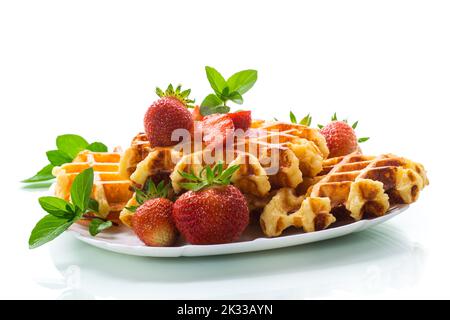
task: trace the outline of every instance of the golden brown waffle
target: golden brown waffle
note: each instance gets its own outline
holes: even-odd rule
[[[279,236],[283,230],[290,226],[302,227],[307,232],[324,229],[334,222],[336,218],[331,214],[337,209],[345,209],[354,220],[361,220],[365,215],[372,216],[382,216],[393,206],[399,204],[408,204],[416,201],[421,190],[429,183],[423,166],[410,160],[392,155],[368,156],[357,154],[352,154],[347,156],[325,160],[323,170],[319,176],[309,181],[311,185],[304,199],[298,208],[283,208],[277,199],[281,197],[274,197],[264,210],[260,220],[263,230],[267,236]],[[304,190],[306,186],[299,186]],[[273,210],[278,207],[282,209]]]
[[[129,179],[123,179],[119,172],[119,163],[122,156],[118,153],[113,152],[99,153],[85,150],[79,153],[77,157],[71,163],[67,163],[53,169],[53,174],[56,178],[55,195],[68,201],[70,200],[70,189],[76,176],[84,170],[88,168],[93,168],[94,172],[94,182],[92,194],[92,198],[98,201],[99,205],[99,216],[105,218],[112,212],[121,211],[132,195],[131,186]]]
[[[304,177],[313,177],[322,171],[322,163],[328,152],[325,139],[317,130],[300,125],[274,122],[267,123],[258,122],[252,127],[253,133],[233,145],[233,155],[229,163],[225,160],[224,167],[238,164],[241,168],[233,174],[231,181],[246,195],[253,196],[254,201],[261,203],[257,198],[266,199],[269,191],[285,187],[294,188],[300,184]],[[133,140],[131,147],[125,152],[120,165],[120,171],[123,176],[130,179],[135,187],[141,188],[149,178],[157,181],[166,178],[170,173],[170,179],[175,192],[179,193],[183,191],[181,184],[185,180],[178,172],[192,172],[199,174],[201,170],[206,164],[211,165],[215,163],[205,163],[209,150],[207,149],[183,155],[171,147],[163,148],[151,148],[144,134],[139,134]],[[125,209],[121,212],[121,220],[128,225],[133,213]],[[275,172],[271,172],[273,163],[280,169]],[[126,207],[136,205],[133,197]]]

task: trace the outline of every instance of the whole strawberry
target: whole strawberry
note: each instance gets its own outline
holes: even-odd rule
[[[131,219],[131,224],[135,233],[142,242],[148,246],[171,246],[176,241],[178,234],[172,216],[173,202],[167,199],[168,186],[162,182],[156,187],[150,179],[146,190],[136,190],[136,200],[140,206],[129,208],[127,209],[135,212]]]
[[[192,177],[192,174],[183,174],[188,179],[194,180],[197,182],[189,182],[184,184],[185,188],[192,189],[179,197],[176,201],[173,208],[173,218],[178,229],[189,243],[201,245],[229,243],[237,240],[248,225],[249,221],[249,209],[245,198],[237,188],[228,184],[232,175],[240,166],[233,166],[224,171],[222,169],[222,165],[218,164],[215,168],[206,167],[205,177]]]
[[[172,141],[172,134],[175,129],[184,129],[190,131],[193,129],[193,118],[191,113],[186,108],[194,101],[188,99],[190,90],[181,91],[181,86],[179,86],[174,90],[172,85],[170,84],[165,92],[158,88],[156,89],[156,93],[160,98],[151,105],[147,111],[144,118],[144,127],[151,147],[162,147],[176,145],[180,141]]]
[[[346,155],[356,151],[358,148],[358,143],[356,135],[352,127],[343,121],[332,121],[320,130],[321,134],[325,137],[330,152],[329,157],[337,157]]]

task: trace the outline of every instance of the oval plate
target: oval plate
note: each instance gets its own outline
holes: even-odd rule
[[[361,231],[384,222],[392,218],[407,209],[407,205],[392,208],[386,215],[377,218],[361,220],[356,222],[346,223],[345,222],[325,230],[308,233],[304,233],[294,228],[290,228],[285,231],[284,235],[276,238],[268,238],[263,236],[258,225],[252,224],[246,231],[239,241],[233,243],[214,245],[193,245],[184,243],[180,241],[172,247],[149,247],[144,245],[136,236],[131,229],[124,226],[113,228],[100,234],[95,237],[90,236],[86,227],[78,224],[73,225],[69,230],[79,239],[84,242],[99,248],[118,253],[140,256],[161,257],[200,256],[220,255],[229,254],[259,251],[293,246],[325,240],[342,236]]]

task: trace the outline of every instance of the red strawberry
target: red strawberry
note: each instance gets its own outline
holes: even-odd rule
[[[235,129],[241,129],[245,131],[250,127],[252,119],[251,116],[251,111],[240,111],[228,114],[231,118],[233,122]]]
[[[173,216],[177,227],[189,243],[196,244],[211,244],[228,243],[237,240],[248,225],[249,219],[249,210],[245,198],[237,188],[229,185],[208,188],[200,191],[189,191],[180,196],[174,205]]]
[[[198,177],[189,172],[189,174],[181,173],[184,178],[193,182],[182,184],[182,186],[191,190],[181,195],[176,201],[173,208],[173,218],[178,229],[186,239],[189,242],[193,244],[213,244],[228,243],[237,240],[246,228],[249,222],[249,209],[245,198],[237,188],[228,184],[233,173],[239,169],[239,165],[232,166],[223,171],[221,162],[213,168],[206,167],[204,171],[206,175]]]
[[[226,139],[227,136],[233,133],[235,128],[233,122],[231,118],[228,114],[214,114],[212,115],[206,116],[200,124],[200,127],[203,134],[203,140],[206,145],[222,145]]]
[[[193,118],[191,112],[188,111],[186,107],[188,103],[193,102],[192,100],[187,99],[190,90],[181,91],[181,87],[179,86],[174,90],[171,84],[168,88],[165,93],[157,87],[156,91],[160,99],[156,101],[150,106],[145,115],[144,122],[144,127],[151,147],[156,147],[171,146],[176,144],[180,141],[172,141],[171,137],[174,130],[179,129],[185,129],[192,132],[193,126]]]
[[[200,107],[199,106],[195,106],[192,111],[192,116],[194,121],[199,121],[203,120],[204,117],[203,116],[200,111]]]
[[[337,157],[346,155],[356,151],[358,148],[358,143],[356,135],[352,127],[343,121],[333,121],[327,125],[320,130],[321,134],[325,137],[330,153],[329,157]]]
[[[172,213],[173,204],[170,200],[163,198],[157,198],[148,200],[138,207],[135,213],[132,217],[132,226],[134,231],[141,241],[145,243],[148,246],[169,246],[174,243],[177,237],[177,230],[173,222]]]

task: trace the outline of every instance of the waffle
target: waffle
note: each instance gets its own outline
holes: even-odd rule
[[[246,137],[235,142],[232,148],[232,160],[224,163],[224,167],[239,164],[240,168],[231,176],[231,182],[241,190],[245,195],[249,195],[257,203],[263,203],[271,190],[287,187],[295,188],[302,182],[304,177],[313,177],[322,171],[322,161],[329,154],[324,137],[316,130],[300,125],[273,122],[269,123],[256,122]],[[156,182],[169,176],[175,193],[183,192],[182,184],[186,180],[178,173],[192,171],[197,175],[206,164],[210,165],[214,163],[205,163],[209,150],[204,145],[201,150],[183,155],[172,147],[160,148],[150,148],[144,134],[138,134],[133,140],[131,146],[125,153],[120,164],[120,171],[124,178],[129,178],[135,187],[141,188],[150,177]],[[121,220],[129,226],[132,213],[125,208],[121,213]],[[279,168],[276,172],[272,172],[270,159]],[[126,207],[135,205],[137,201],[132,197]],[[256,147],[258,158],[251,152]]]
[[[111,213],[121,211],[127,202],[132,196],[132,191],[130,191],[130,181],[122,178],[119,172],[119,164],[121,157],[120,153],[113,152],[107,153],[99,153],[86,150],[79,153],[72,163],[67,163],[53,169],[53,174],[56,178],[55,195],[68,201],[70,200],[70,189],[76,176],[84,170],[91,167],[94,171],[94,180],[92,198],[98,201],[99,205],[99,209],[98,216],[105,218]]]
[[[300,206],[291,208],[283,208],[279,199],[282,195],[274,197],[265,208],[260,219],[261,225],[265,234],[271,237],[280,235],[282,231],[290,226],[303,227],[304,231],[309,232],[324,229],[336,220],[332,213],[342,208],[356,221],[361,219],[365,216],[382,216],[393,206],[400,204],[408,204],[416,201],[421,190],[429,183],[423,166],[410,160],[389,154],[376,157],[357,154],[352,154],[347,156],[329,159],[323,162],[323,170],[317,177],[308,181],[311,184]],[[303,190],[308,186],[300,185]],[[279,211],[273,209],[282,207]]]

